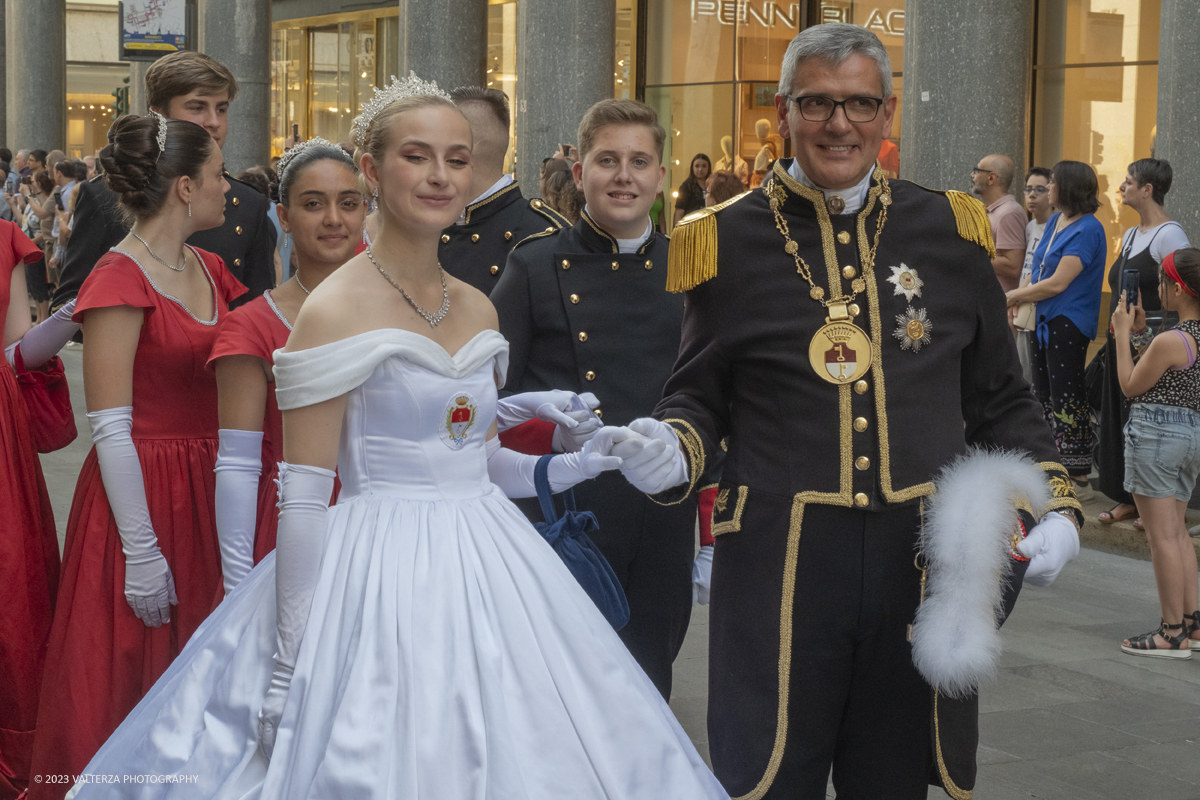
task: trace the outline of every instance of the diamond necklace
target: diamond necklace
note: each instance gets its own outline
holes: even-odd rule
[[[298,270],[293,276],[298,285],[304,292],[307,296],[311,294],[310,290],[308,290],[300,280]]]
[[[130,231],[131,235],[143,244],[146,250],[153,259],[172,270],[178,272],[184,271],[186,267],[186,252],[184,252],[184,264],[177,267],[167,262],[155,254],[146,241],[135,232]]]
[[[431,314],[422,308],[389,274],[385,272],[375,259],[370,244],[365,250],[368,258],[377,270],[410,304],[432,327],[436,327],[444,318],[449,310],[450,303],[444,271],[439,262],[438,266],[443,292],[443,302],[438,312]]]

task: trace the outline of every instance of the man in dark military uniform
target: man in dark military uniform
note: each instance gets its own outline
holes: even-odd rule
[[[873,161],[890,129],[896,103],[887,52],[870,30],[830,23],[805,30],[788,46],[777,102],[780,135],[790,138],[797,158],[778,161],[767,186],[685,218],[671,237],[670,289],[687,292],[681,351],[653,420],[637,420],[629,428],[667,443],[663,464],[644,466],[614,445],[628,478],[665,504],[689,495],[726,436],[729,445],[714,514],[715,549],[711,589],[709,732],[714,770],[732,796],[750,798],[824,798],[830,769],[839,798],[925,798],[928,781],[941,784],[953,798],[969,798],[975,775],[976,697],[955,704],[935,693],[914,666],[908,635],[925,587],[922,560],[913,560],[935,476],[972,446],[1025,452],[1035,487],[1052,489],[1043,518],[1016,547],[1029,561],[1025,580],[1046,585],[1078,550],[1079,507],[1039,408],[1022,377],[990,258],[994,250],[983,206],[963,193],[937,192],[885,176]]]
[[[228,105],[237,95],[237,82],[225,66],[200,52],[182,51],[158,59],[145,74],[148,106],[169,118],[191,121],[208,130],[220,148],[224,146],[228,123]],[[275,285],[273,226],[268,217],[269,200],[246,184],[225,173],[231,188],[226,195],[225,221],[220,227],[195,233],[187,243],[220,256],[231,273],[250,290],[232,305],[241,305]],[[75,223],[66,248],[60,283],[51,304],[55,310],[74,298],[97,261],[129,232],[118,205],[118,197],[99,176],[76,187]]]
[[[580,162],[574,166],[576,182],[581,184],[588,203],[579,222],[572,227],[533,235],[511,252],[504,274],[490,297],[498,310],[500,330],[511,343],[506,393],[558,389],[595,393],[601,403],[597,412],[606,424],[621,425],[653,411],[678,352],[683,299],[666,291],[667,238],[653,230],[648,213],[666,173],[660,161],[665,134],[652,108],[631,100],[607,100],[589,109],[579,127]],[[685,636],[692,603],[691,582],[696,506],[694,497],[668,508],[654,503],[613,472],[574,488],[579,509],[595,512],[601,530],[592,536],[625,588],[631,619],[619,635],[665,698],[670,696],[672,663]],[[523,507],[533,520],[542,519],[535,500]]]
[[[439,260],[447,272],[489,295],[497,284],[510,252],[518,243],[532,234],[560,229],[568,225],[568,221],[538,198],[525,199],[516,180],[504,171],[504,160],[508,151],[510,118],[507,96],[499,90],[475,87],[461,87],[450,92],[453,100],[470,122],[473,139],[472,161],[473,173],[471,193],[475,199],[466,208],[457,224],[444,230],[439,248]]]

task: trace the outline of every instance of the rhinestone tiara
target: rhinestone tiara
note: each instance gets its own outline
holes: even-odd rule
[[[440,97],[447,100],[452,100],[448,93],[438,88],[436,81],[423,81],[411,70],[409,76],[402,80],[393,75],[390,82],[385,88],[374,88],[374,98],[361,106],[362,110],[359,116],[355,118],[352,127],[354,141],[357,147],[364,147],[372,122],[379,112],[395,101],[411,96],[428,95]]]
[[[294,159],[304,151],[313,147],[329,147],[338,151],[348,162],[352,162],[351,158],[340,146],[320,137],[315,138],[296,144],[282,155],[276,166],[277,173],[281,182],[288,167]]]
[[[167,118],[155,110],[151,110],[150,115],[156,119],[157,123],[156,140],[158,148],[158,154],[155,161],[156,165],[165,149],[167,138]]]

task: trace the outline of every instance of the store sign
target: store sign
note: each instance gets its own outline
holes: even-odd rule
[[[151,60],[187,48],[191,14],[188,0],[128,0],[119,4],[121,23],[120,53],[123,60]]]
[[[878,35],[885,35],[903,37],[905,24],[905,12],[903,8],[886,10],[876,8],[867,13],[863,22],[859,23],[853,19],[851,9],[823,3],[820,10],[821,23],[842,22],[860,24],[864,27],[873,31]]]
[[[778,25],[798,31],[800,20],[800,3],[741,0],[691,0],[691,20],[695,22],[708,17],[716,18],[719,24],[733,26],[741,26],[753,24],[766,28],[773,28]]]

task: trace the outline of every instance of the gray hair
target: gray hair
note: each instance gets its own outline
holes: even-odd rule
[[[827,23],[813,26],[802,31],[789,43],[783,58],[778,93],[782,95],[791,95],[797,69],[807,59],[814,58],[840,65],[853,55],[862,55],[874,60],[879,68],[884,98],[893,94],[892,69],[889,55],[877,36],[867,28],[847,23]]]

